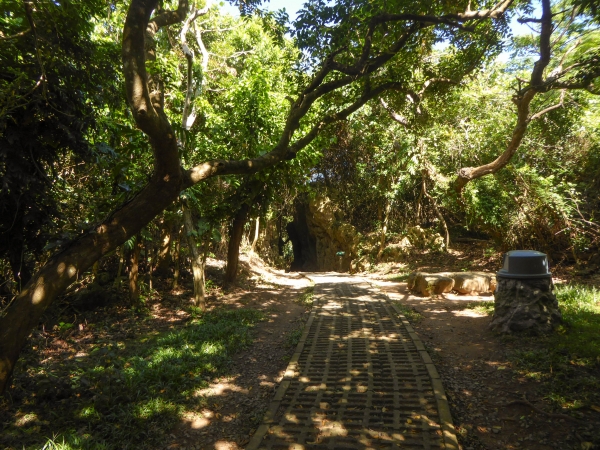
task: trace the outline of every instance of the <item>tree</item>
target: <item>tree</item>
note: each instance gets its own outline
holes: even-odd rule
[[[95,17],[104,7],[104,1],[87,0],[76,6],[67,1],[63,4],[5,1],[0,19],[5,35],[1,36],[0,58],[3,62],[0,71],[0,172],[2,194],[0,198],[0,257],[9,259],[15,281],[20,289],[29,280],[34,269],[34,260],[41,258],[45,247],[55,237],[55,223],[65,221],[60,206],[60,189],[55,180],[61,158],[72,158],[75,163],[100,157],[101,149],[93,145],[92,136],[96,135],[98,118],[94,111],[108,106],[117,110],[122,102],[117,84],[118,47],[110,42],[93,42],[93,24],[80,18],[81,11]]]
[[[518,79],[519,87],[512,100],[516,107],[517,117],[510,140],[503,153],[491,162],[474,167],[464,167],[459,170],[455,185],[456,191],[460,193],[468,182],[489,174],[495,173],[507,165],[518,150],[530,124],[550,112],[563,107],[566,90],[582,89],[595,94],[600,92],[595,84],[600,74],[600,55],[596,47],[579,53],[573,61],[569,54],[576,51],[582,40],[573,42],[573,32],[581,34],[589,32],[577,26],[569,30],[579,15],[577,7],[572,5],[560,12],[553,14],[550,0],[542,0],[542,18],[521,18],[520,23],[540,23],[540,32],[538,46],[540,56],[533,66],[528,80]],[[557,90],[562,91],[555,104],[547,105],[531,115],[530,107],[535,97],[540,94],[550,95]],[[553,20],[557,16],[562,17],[562,21],[567,25],[561,23],[562,27],[555,27]],[[551,67],[552,51],[562,54]],[[560,35],[553,40],[553,34],[557,31],[561,31]],[[546,74],[546,68],[552,68],[551,72]]]
[[[187,0],[181,0],[176,10],[157,9],[157,0],[132,0],[123,29],[122,55],[126,95],[135,123],[149,138],[155,167],[146,186],[99,225],[68,244],[42,267],[22,290],[0,320],[0,391],[5,389],[22,345],[48,305],[84,271],[103,255],[119,246],[173,202],[183,190],[217,175],[255,173],[294,157],[305,147],[329,124],[346,118],[369,101],[389,89],[406,90],[406,76],[384,70],[392,59],[400,65],[406,64],[406,70],[419,63],[419,47],[433,45],[435,29],[461,40],[465,51],[478,46],[478,39],[495,32],[488,19],[500,19],[511,4],[511,0],[479,10],[468,9],[458,14],[453,6],[407,2],[390,14],[383,6],[358,3],[352,6],[341,2],[333,11],[319,3],[314,19],[309,20],[308,9],[301,16],[300,25],[304,26],[301,38],[306,46],[312,46],[311,62],[321,61],[310,79],[292,102],[278,142],[269,152],[255,158],[236,161],[219,160],[205,161],[187,170],[181,167],[177,137],[165,111],[165,99],[159,78],[147,72],[146,61],[155,56],[154,38],[160,29],[184,21],[190,8]],[[317,102],[325,102],[344,94],[344,101],[333,102],[301,138],[296,136],[302,121]]]

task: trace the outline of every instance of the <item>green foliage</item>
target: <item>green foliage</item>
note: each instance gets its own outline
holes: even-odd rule
[[[418,323],[424,317],[420,313],[413,308],[404,305],[399,302],[395,301],[393,302],[397,308],[406,319],[411,323]]]
[[[94,21],[105,14],[106,5],[103,1],[89,0],[75,4],[71,2],[32,4],[6,0],[3,4],[0,20],[4,36],[17,35],[13,38],[5,40],[0,48],[0,105],[0,173],[2,194],[0,198],[0,257],[9,259],[16,280],[22,282],[28,279],[49,240],[59,238],[62,230],[55,230],[55,224],[63,222],[65,213],[60,204],[64,198],[58,181],[64,174],[63,161],[70,160],[77,166],[96,157],[103,158],[92,144],[99,132],[97,111],[122,104],[120,90],[116,83],[118,79],[119,49],[115,42],[97,42],[94,37]]]
[[[312,309],[312,308],[314,304],[314,286],[309,286],[311,287],[306,288],[304,292],[295,300],[294,301],[299,304],[303,306],[308,310]]]
[[[600,378],[597,373],[600,366],[600,339],[598,333],[600,325],[600,292],[597,288],[573,284],[556,286],[556,293],[563,316],[564,322],[555,333],[547,337],[538,338],[524,349],[517,350],[510,355],[511,359],[516,365],[517,369],[523,376],[542,382],[542,388],[547,398],[562,408],[575,409],[592,404],[597,405],[600,400]]]
[[[107,448],[156,448],[163,445],[172,427],[178,423],[185,411],[199,411],[207,401],[197,392],[208,386],[207,380],[225,371],[232,354],[248,346],[252,340],[251,329],[255,323],[264,319],[263,313],[249,309],[220,309],[203,314],[182,328],[166,332],[139,336],[135,341],[109,342],[94,347],[87,362],[81,359],[61,361],[62,367],[44,368],[37,376],[39,385],[55,384],[57,379],[53,371],[68,372],[67,376],[73,396],[72,401],[55,403],[52,408],[46,408],[34,423],[46,420],[50,422],[54,435],[51,439],[44,438],[41,433],[33,431],[26,432],[27,426],[10,425],[4,438],[11,437],[27,448],[69,449],[80,448],[96,449]]]

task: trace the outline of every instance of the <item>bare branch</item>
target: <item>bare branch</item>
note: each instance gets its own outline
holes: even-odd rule
[[[44,65],[39,48],[38,43],[38,38],[37,31],[33,17],[33,3],[29,2],[25,2],[24,5],[26,16],[30,26],[30,28],[34,35],[34,42],[37,60],[40,67],[41,73],[40,79],[42,86],[42,92],[45,99],[47,92],[47,78]],[[36,87],[39,85],[39,81]]]
[[[184,22],[180,35],[182,50],[185,55],[187,62],[187,87],[182,116],[182,130],[190,130],[194,120],[193,108],[191,108],[191,104],[194,93],[193,84],[193,54],[187,45],[187,33],[191,24],[199,17],[208,13],[211,5],[211,1],[208,1],[205,7],[201,9],[193,11]],[[185,145],[185,131],[182,136],[182,141]],[[202,43],[201,48],[206,51]],[[208,64],[207,57],[205,63]]]
[[[32,31],[31,29],[27,29],[25,30],[20,32],[13,35],[7,36],[5,36],[0,30],[0,41],[7,40],[16,39],[25,35]]]
[[[538,112],[530,117],[529,120],[530,122],[538,119],[549,112],[550,112],[564,106],[564,99],[566,92],[565,88],[561,92],[560,99],[559,103],[556,104],[546,108]]]
[[[400,115],[393,110],[387,103],[383,98],[380,98],[380,102],[384,108],[385,109],[386,109],[392,118],[394,120],[406,128],[408,128],[409,124],[409,122],[405,117]]]
[[[206,162],[187,170],[184,182],[184,189],[213,176],[231,174],[251,174],[265,169],[285,160],[293,159],[298,151],[307,146],[318,134],[326,126],[337,121],[344,120],[351,114],[359,109],[370,100],[377,97],[387,90],[394,89],[402,89],[402,84],[394,82],[395,83],[385,83],[373,89],[366,89],[361,96],[351,104],[342,110],[324,117],[304,136],[292,144],[284,145],[280,143],[270,152],[253,159],[234,161],[217,160]],[[281,134],[286,135],[286,130]]]

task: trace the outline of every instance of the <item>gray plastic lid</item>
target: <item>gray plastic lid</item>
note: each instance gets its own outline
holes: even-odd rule
[[[503,267],[497,273],[497,277],[506,278],[530,279],[541,278],[551,278],[551,274],[548,269],[548,260],[547,255],[541,252],[530,250],[514,250],[507,252],[504,256]]]

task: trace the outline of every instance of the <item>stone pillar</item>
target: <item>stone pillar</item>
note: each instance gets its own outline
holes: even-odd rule
[[[506,334],[515,332],[528,331],[535,334],[546,333],[552,330],[562,321],[562,317],[557,300],[553,292],[553,286],[551,278],[524,279],[507,278],[498,276],[497,281],[497,286],[494,293],[495,301],[495,310],[490,329]]]

